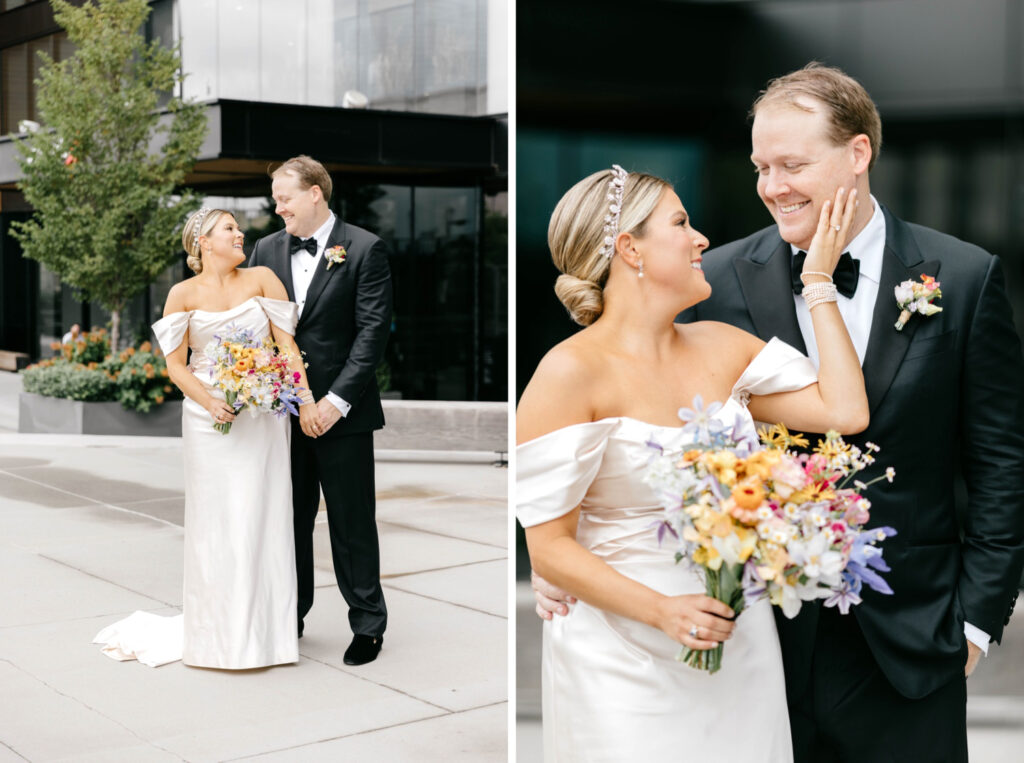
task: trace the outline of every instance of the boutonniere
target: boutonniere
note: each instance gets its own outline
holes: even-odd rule
[[[347,253],[343,246],[337,245],[325,251],[325,256],[327,260],[327,271],[331,268],[333,264],[342,264],[346,259]]]
[[[907,280],[895,287],[895,296],[897,304],[901,311],[899,318],[895,325],[896,329],[901,331],[915,312],[927,317],[942,311],[942,307],[931,304],[933,300],[942,297],[940,283],[930,276],[921,274],[921,283],[911,280]]]

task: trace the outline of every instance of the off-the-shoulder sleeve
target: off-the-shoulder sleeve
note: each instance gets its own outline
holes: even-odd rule
[[[273,324],[283,331],[294,336],[298,317],[298,306],[293,302],[257,296],[255,298]]]
[[[516,450],[516,515],[524,528],[550,521],[566,514],[579,505],[598,472],[610,435],[620,423],[616,418],[574,425],[557,430],[518,446]]]
[[[164,355],[171,355],[181,344],[189,324],[192,311],[170,313],[162,318],[151,326]]]
[[[748,401],[750,395],[765,395],[798,390],[817,382],[817,373],[811,361],[796,349],[774,336],[765,346],[745,370],[733,388],[731,396],[745,405]]]

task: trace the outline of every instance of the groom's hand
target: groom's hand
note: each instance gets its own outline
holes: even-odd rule
[[[531,582],[537,604],[536,611],[539,617],[546,620],[551,620],[554,614],[564,615],[568,614],[568,604],[576,603],[576,599],[563,590],[550,583],[531,570]]]
[[[969,640],[967,641],[968,651],[968,657],[965,669],[965,677],[970,677],[977,665],[983,653],[981,648]]]
[[[320,399],[317,403],[317,410],[320,420],[320,430],[319,434],[325,434],[341,417],[341,413],[338,408],[334,405],[325,397]]]

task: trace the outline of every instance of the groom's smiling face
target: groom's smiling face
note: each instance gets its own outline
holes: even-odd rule
[[[787,103],[771,103],[762,105],[756,113],[752,131],[752,159],[757,175],[757,192],[776,222],[782,239],[806,251],[810,246],[824,201],[833,199],[840,185],[848,191],[856,185],[859,165],[863,164],[853,141],[837,145],[830,136],[827,112],[822,104],[807,99],[808,111]],[[854,225],[863,227],[863,220]]]
[[[317,206],[318,199],[322,199],[318,186],[304,187],[297,174],[286,170],[274,177],[272,183],[272,196],[276,204],[275,212],[283,219],[287,233],[303,238],[307,238],[315,233],[321,222]]]

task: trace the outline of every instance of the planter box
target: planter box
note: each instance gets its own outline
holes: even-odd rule
[[[18,431],[22,433],[166,436],[181,437],[182,400],[169,401],[145,414],[127,410],[118,402],[85,402],[49,397],[23,392],[19,395]]]
[[[386,423],[384,428],[374,433],[374,446],[378,449],[503,452],[508,450],[508,404],[495,402],[425,401],[383,399],[382,404]]]

